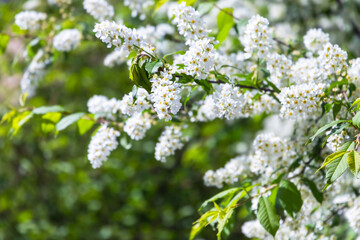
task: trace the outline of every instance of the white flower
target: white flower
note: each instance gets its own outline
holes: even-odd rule
[[[28,97],[31,97],[35,95],[35,91],[37,86],[38,86],[38,83],[45,73],[46,60],[45,62],[41,60],[44,54],[44,50],[39,50],[32,60],[30,64],[26,70],[21,80],[21,89],[22,93],[28,93]]]
[[[348,69],[348,75],[353,82],[359,84],[360,76],[360,58],[355,58],[357,59],[353,59],[350,61],[351,63]]]
[[[19,26],[21,29],[26,30],[36,30],[40,28],[40,22],[46,19],[47,15],[44,13],[33,11],[25,11],[18,13],[15,17],[15,24]]]
[[[196,120],[203,122],[210,121],[214,120],[218,115],[218,111],[215,105],[215,103],[212,95],[207,95],[203,103],[200,107],[197,115]]]
[[[246,156],[238,156],[238,157],[230,159],[230,161],[226,163],[226,165],[222,168],[217,169],[216,171],[210,170],[206,172],[203,178],[206,186],[214,186],[218,188],[222,188],[224,183],[228,184],[232,184],[237,182],[240,175],[241,174],[247,169],[248,164],[249,164],[247,160],[249,158]]]
[[[347,59],[347,52],[342,50],[338,45],[332,45],[331,43],[327,43],[324,47],[322,51],[319,52],[319,57],[326,74],[330,75],[333,74],[340,75],[345,69],[346,71],[347,65],[346,61]]]
[[[245,103],[245,99],[239,88],[240,87],[234,87],[230,84],[220,84],[216,86],[215,87],[215,91],[213,94],[213,98],[216,106],[218,110],[218,117],[221,118],[225,118],[228,120],[234,119],[243,116],[242,111],[242,107],[243,107]]]
[[[177,5],[175,8],[171,9],[171,15],[176,15],[172,23],[177,24],[178,32],[186,38],[186,44],[189,45],[194,41],[203,39],[208,37],[209,30],[207,30],[205,23],[201,18],[199,12],[190,6],[186,6],[186,2],[181,2],[181,4]]]
[[[181,84],[177,83],[178,82],[172,80],[171,68],[170,70],[161,72],[160,75],[154,74],[150,80],[152,84],[150,98],[154,108],[157,113],[159,119],[164,119],[167,121],[172,119],[171,114],[176,114],[180,109],[182,105],[180,101],[181,99],[180,92],[181,94]]]
[[[138,50],[138,48],[143,49],[148,52],[153,52],[153,49],[150,44],[144,41],[143,36],[137,33],[136,29],[130,29],[123,25],[120,25],[114,22],[104,21],[96,24],[93,31],[95,32],[96,37],[100,39],[102,42],[106,43],[108,48],[115,46],[116,50],[120,50],[124,52],[125,57],[127,57],[131,50]]]
[[[320,83],[326,81],[326,74],[324,74],[324,70],[321,65],[320,59],[318,58],[299,58],[296,63],[291,66],[291,70],[289,75],[290,77],[290,82],[293,83],[297,84],[308,83]]]
[[[76,29],[66,29],[57,34],[54,38],[53,43],[54,48],[58,50],[58,51],[62,51],[67,52],[72,50],[78,47],[80,43],[81,35],[81,33]]]
[[[243,224],[241,230],[242,228],[242,233],[248,238],[258,238],[264,240],[270,240],[274,238],[269,234],[266,231],[262,226],[258,220],[254,220],[252,221],[248,221]]]
[[[280,104],[272,97],[266,94],[262,95],[261,95],[258,100],[254,101],[254,107],[253,105],[254,110],[254,114],[269,113],[277,113],[280,109]]]
[[[184,61],[183,63],[185,66],[184,70],[186,74],[193,76],[197,79],[206,79],[209,73],[214,65],[214,58],[215,50],[213,45],[210,39],[204,38],[205,39],[198,40],[191,43],[189,50],[185,53],[184,57]]]
[[[258,57],[262,58],[266,57],[269,52],[272,48],[273,42],[270,35],[270,31],[268,27],[269,23],[267,19],[260,16],[261,15],[256,15],[251,18],[248,23],[245,29],[244,34],[240,39],[245,48],[245,52],[250,56],[255,53]]]
[[[321,99],[325,88],[325,84],[308,84],[294,85],[287,88],[283,88],[278,96],[282,106],[281,109],[281,113],[283,118],[294,119],[309,119],[317,117],[321,114],[321,107],[320,109]]]
[[[104,60],[104,65],[108,67],[113,67],[117,65],[120,65],[127,61],[126,52],[125,54],[123,50],[116,50],[106,56]]]
[[[313,52],[317,52],[322,50],[325,44],[329,43],[329,34],[325,33],[320,29],[309,29],[304,37],[304,41],[305,47],[309,50]]]
[[[276,85],[277,87],[281,87],[287,85],[287,81],[289,77],[289,73],[291,68],[292,62],[292,61],[285,56],[277,53],[272,53],[267,56],[267,69],[269,70],[270,74],[270,81]]]
[[[147,130],[150,129],[151,125],[151,118],[150,114],[146,113],[145,114],[137,113],[136,113],[125,122],[124,128],[124,132],[125,132],[129,135],[131,139],[136,140],[140,140],[144,138]]]
[[[177,126],[166,126],[164,130],[159,138],[159,140],[155,147],[155,159],[162,162],[166,162],[166,159],[170,156],[174,155],[176,150],[180,149],[183,147],[184,143],[182,143],[186,140],[182,135],[181,128]]]
[[[345,211],[345,216],[349,223],[351,227],[351,228],[359,234],[360,232],[360,197],[358,197],[354,200],[353,201],[353,205]]]
[[[111,152],[112,151],[116,149],[118,145],[116,138],[120,136],[120,132],[115,130],[112,128],[105,125],[102,125],[91,139],[88,149],[88,158],[94,169],[100,167],[103,163],[103,162],[107,160]]]
[[[154,1],[152,0],[124,0],[124,5],[129,7],[132,11],[131,16],[133,17],[140,16],[138,17],[142,20],[144,20],[146,15],[145,14],[149,9],[153,4],[154,6]]]
[[[121,113],[125,115],[130,116],[134,115],[136,113],[140,113],[145,110],[150,108],[151,106],[149,101],[150,97],[148,93],[145,89],[141,88],[137,88],[136,98],[135,99],[132,92],[129,92],[131,93],[125,95],[122,100],[118,102],[118,104],[117,108],[120,109]]]
[[[340,133],[336,134],[332,134],[327,140],[326,146],[330,151],[334,152],[338,151],[341,146],[345,143],[345,140],[350,138],[350,137],[345,130]],[[330,134],[331,131],[327,131],[326,134]]]
[[[95,114],[103,114],[108,118],[112,119],[114,118],[113,114],[115,114],[118,110],[118,108],[119,100],[115,99],[116,98],[108,99],[107,97],[99,95],[95,95],[89,99],[87,103],[88,109],[89,112]]]
[[[102,21],[106,19],[112,18],[114,15],[114,9],[107,1],[103,0],[84,0],[83,4],[84,8],[88,14],[89,13],[92,16],[97,20]]]

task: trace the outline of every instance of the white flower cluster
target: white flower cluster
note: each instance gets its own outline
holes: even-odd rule
[[[320,83],[318,84],[306,84],[294,85],[290,87],[280,89],[282,90],[278,97],[282,105],[281,109],[281,113],[283,118],[292,119],[308,119],[316,117],[321,113],[320,105],[321,101],[321,98],[323,95],[325,87],[325,84]]]
[[[175,151],[182,148],[184,144],[184,141],[186,141],[186,137],[185,139],[182,134],[181,129],[179,126],[175,126],[171,125],[173,126],[166,126],[164,130],[159,138],[159,140],[155,147],[155,159],[162,162],[166,162],[166,159],[171,156],[175,154]]]
[[[165,36],[168,35],[172,36],[174,33],[174,27],[170,25],[165,23],[162,23],[155,26],[148,25],[144,27],[141,27],[137,29],[138,34],[142,35],[145,41],[151,45],[156,47],[155,52],[164,55],[170,52],[179,51],[182,49],[183,45],[178,43],[176,43],[170,40],[165,39]]]
[[[254,114],[269,113],[275,113],[279,112],[280,108],[281,105],[272,97],[266,94],[264,94],[260,96],[258,100],[254,101],[253,105],[253,112]]]
[[[136,50],[136,47],[143,49],[148,52],[152,52],[153,50],[150,45],[151,44],[146,43],[141,35],[137,33],[136,29],[130,29],[123,25],[120,25],[114,22],[105,21],[96,24],[94,30],[96,37],[100,39],[102,42],[106,43],[108,48],[115,46],[117,50],[122,50],[125,54],[126,58],[131,50]]]
[[[184,62],[183,62],[185,66],[184,70],[186,74],[193,76],[197,79],[205,79],[208,75],[214,65],[214,58],[215,50],[213,45],[210,39],[205,38],[194,42],[191,44],[189,50],[185,53],[184,58]]]
[[[345,70],[346,70],[347,66],[346,59],[347,61],[347,52],[343,50],[337,45],[332,45],[331,43],[327,43],[319,54],[320,61],[322,62],[324,70],[328,75],[334,74],[339,75]]]
[[[54,38],[53,43],[54,48],[58,50],[59,51],[67,52],[72,50],[78,47],[80,43],[81,35],[81,33],[76,29],[66,29],[57,34]]]
[[[242,116],[242,106],[244,106],[244,96],[241,91],[239,87],[234,87],[230,84],[220,84],[216,86],[215,87],[215,92],[213,93],[213,97],[218,113],[218,117],[221,118],[225,118],[228,120],[238,118]]]
[[[112,119],[114,114],[117,112],[118,108],[118,100],[114,98],[110,99],[104,96],[100,95],[95,95],[89,99],[87,103],[88,110],[90,113],[97,114],[103,114],[108,118]]]
[[[241,174],[245,171],[248,165],[247,156],[237,156],[239,157],[232,158],[224,167],[224,168],[217,169],[216,171],[210,170],[205,173],[203,178],[204,180],[205,186],[214,186],[218,188],[222,188],[224,184],[232,184],[237,182],[240,175]]]
[[[244,61],[246,60],[244,52],[240,51],[236,53],[227,54],[225,51],[222,51],[218,49],[215,53],[214,56],[214,69],[215,67],[218,72],[227,76],[231,76],[234,81],[235,80],[241,80],[236,76],[232,76],[231,75],[239,72],[240,71],[241,73],[250,72],[250,69],[253,64],[251,61]],[[232,67],[223,67],[227,65]]]
[[[307,31],[307,32],[303,39],[304,39],[304,44],[307,49],[313,52],[318,52],[322,50],[327,43],[329,43],[329,34],[325,33],[320,29],[311,29]]]
[[[199,12],[190,6],[186,6],[185,1],[180,4],[171,10],[171,16],[176,15],[172,23],[177,24],[179,33],[185,37],[187,45],[190,45],[195,41],[203,39],[208,37],[209,30],[207,30],[205,22],[201,18]]]
[[[116,50],[106,56],[104,60],[104,65],[108,67],[112,67],[123,64],[123,63],[127,61],[126,52],[125,54],[123,50]]]
[[[260,16],[261,15],[256,15],[251,18],[248,23],[244,31],[244,35],[240,39],[245,48],[245,52],[247,53],[249,57],[254,54],[261,58],[265,58],[272,48],[273,40],[271,39],[269,27],[268,28],[269,23],[267,19]]]
[[[357,58],[350,61],[350,63],[351,63],[348,69],[347,73],[350,78],[355,84],[359,85],[360,75],[360,58]]]
[[[150,80],[152,84],[150,97],[154,107],[159,119],[164,119],[167,121],[172,119],[171,114],[176,114],[180,109],[182,105],[180,101],[181,99],[180,92],[181,94],[181,84],[175,82],[172,78],[171,70],[167,71],[161,71],[160,75],[154,74]]]
[[[88,13],[96,19],[96,20],[101,21],[111,18],[114,16],[114,10],[113,6],[108,3],[107,1],[103,0],[84,0],[83,4],[84,8],[86,11]]]
[[[352,206],[346,210],[345,215],[345,216],[349,223],[352,229],[358,233],[359,235],[360,233],[360,197],[358,197],[354,199],[352,203]]]
[[[138,17],[142,20],[144,20],[146,16],[145,14],[149,9],[153,4],[154,6],[154,1],[152,0],[124,0],[124,5],[127,6],[132,10],[131,15],[133,17],[140,16]]]
[[[345,142],[345,140],[350,138],[350,137],[345,130],[340,133],[336,134],[332,134],[327,140],[327,141],[326,145],[328,149],[332,152],[336,152]],[[331,131],[327,131],[326,134],[330,134]]]
[[[91,139],[88,149],[88,158],[93,168],[98,168],[102,165],[104,161],[106,161],[111,152],[112,151],[116,149],[118,145],[116,138],[120,136],[120,132],[115,130],[112,128],[105,125],[102,125]]]
[[[287,85],[286,79],[287,80],[288,80],[290,71],[291,69],[292,61],[285,56],[286,55],[281,55],[277,53],[272,53],[267,56],[267,69],[269,70],[270,74],[270,81],[276,85],[278,87],[282,87],[286,85]]]
[[[326,75],[325,75],[320,63],[319,58],[299,58],[291,67],[291,71],[289,75],[290,77],[290,82],[295,84],[310,83],[317,83],[324,82],[325,80]]]
[[[214,99],[212,95],[207,95],[203,103],[201,105],[198,111],[196,118],[196,120],[203,122],[210,121],[214,120],[218,116],[218,112],[215,104]]]
[[[266,232],[266,231],[262,226],[258,220],[254,220],[252,221],[248,221],[243,224],[241,230],[242,228],[242,233],[248,238],[253,239],[251,238],[256,238],[264,240],[272,240],[273,238],[270,234]]]
[[[254,139],[253,145],[254,155],[250,155],[250,168],[251,172],[262,175],[262,177],[269,177],[273,172],[281,167],[286,166],[290,163],[295,153],[292,146],[293,145],[289,140],[285,138],[281,138],[271,133],[263,133],[265,134],[260,134]]]
[[[30,64],[26,70],[21,80],[21,89],[22,93],[27,93],[29,98],[35,95],[35,91],[37,86],[38,86],[38,83],[45,73],[45,69],[44,71],[46,64],[47,63],[41,60],[44,54],[43,50],[39,50],[32,60]]]
[[[45,20],[47,16],[45,13],[38,12],[34,11],[25,11],[18,13],[15,17],[15,24],[19,26],[21,29],[26,30],[35,30],[39,29],[41,25],[40,26],[41,21]]]
[[[141,88],[137,88],[136,99],[133,95],[133,93],[126,94],[118,104],[118,109],[120,109],[121,113],[125,115],[131,116],[135,114],[136,113],[140,113],[145,110],[150,108],[151,106],[149,101],[150,97],[148,93],[145,89]]]
[[[140,140],[144,138],[147,130],[150,129],[151,125],[151,115],[147,113],[142,114],[140,113],[136,113],[125,122],[124,128],[124,132],[125,132],[129,135],[131,139],[136,140]]]

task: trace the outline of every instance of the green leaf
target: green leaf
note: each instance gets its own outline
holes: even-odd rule
[[[226,213],[223,215],[224,214],[219,214],[218,220],[218,224],[217,226],[218,232],[217,234],[218,240],[222,239],[221,238],[221,234],[223,231],[226,225],[229,221],[235,209],[230,207],[225,210]]]
[[[299,191],[295,185],[291,182],[287,180],[281,180],[279,186],[279,188],[277,194],[277,200],[280,204],[287,212],[288,214],[294,218],[295,214],[300,211],[301,207],[303,203],[300,192]]]
[[[14,118],[12,122],[12,136],[15,136],[23,125],[32,118],[34,114],[33,113],[29,111],[26,111],[22,113],[15,117]]]
[[[355,126],[359,128],[360,126],[360,111],[358,112],[357,112],[355,116],[352,118],[352,122]]]
[[[329,186],[345,172],[348,167],[347,161],[347,157],[348,153],[347,153],[340,157],[339,157],[330,163],[326,166],[326,184],[323,190],[324,190]],[[346,143],[340,148],[340,151],[344,150],[347,151],[351,151],[355,148],[355,143],[351,141]]]
[[[44,114],[54,112],[64,112],[65,110],[64,108],[58,105],[53,105],[55,106],[44,106],[37,108],[35,108],[32,112],[35,114]]]
[[[221,192],[217,194],[205,201],[203,203],[200,207],[199,210],[204,209],[208,204],[213,202],[219,199],[224,198],[230,195],[232,195],[241,190],[241,188],[237,187],[239,188],[232,188]]]
[[[213,88],[212,84],[207,81],[208,80],[202,79],[204,80],[199,80],[195,79],[195,82],[203,88],[208,94],[212,93],[213,89]]]
[[[8,44],[10,38],[9,35],[4,34],[0,34],[0,55],[2,55],[5,51]]]
[[[67,116],[61,119],[56,125],[56,129],[57,131],[61,131],[68,127],[70,125],[77,121],[83,116],[85,115],[85,113],[79,112],[80,113],[75,113]]]
[[[217,47],[226,39],[228,35],[230,30],[235,24],[233,17],[231,16],[233,13],[233,9],[231,8],[224,8],[218,13],[217,20],[217,26],[219,30],[218,34],[215,39],[219,41],[219,43],[217,46]]]
[[[333,161],[338,158],[343,156],[347,151],[345,150],[340,150],[342,151],[338,151],[327,156],[324,161],[322,165],[315,173]]]
[[[340,111],[342,106],[341,103],[335,103],[332,109],[333,115],[333,117],[335,120],[337,115]]]
[[[279,228],[279,223],[280,219],[278,215],[276,214],[276,210],[274,205],[269,199],[262,197],[261,196],[259,200],[258,207],[257,218],[266,231],[270,233],[271,235],[275,237],[276,233]]]
[[[360,102],[360,98],[357,98],[353,103],[350,108],[351,110],[356,104],[357,106]]]
[[[9,112],[3,115],[2,120],[1,118],[0,124],[1,124],[7,121],[8,122],[10,122],[15,116],[17,112],[14,108],[13,110],[12,110]]]
[[[82,135],[86,133],[86,132],[90,130],[95,123],[95,121],[93,120],[81,118],[77,121],[78,131],[79,129],[79,134]]]
[[[129,76],[130,80],[133,81],[134,84],[139,87],[143,87],[145,89],[150,93],[151,91],[151,84],[146,71],[145,68],[146,63],[145,62],[142,66],[138,65],[141,63],[138,61],[134,61],[130,67],[130,71]]]
[[[310,143],[311,142],[318,136],[322,133],[329,129],[330,128],[340,123],[349,122],[349,120],[337,120],[325,125],[319,129],[318,130],[315,134],[311,137],[310,138],[306,144]]]
[[[165,58],[170,56],[173,55],[178,55],[176,54],[184,55],[186,52],[182,50],[180,51],[174,52],[167,54],[162,58],[166,59]]]
[[[41,129],[43,133],[49,133],[55,130],[55,125],[60,119],[62,114],[58,112],[50,112],[48,113],[47,113],[42,116]]]
[[[152,62],[149,62],[145,64],[145,70],[150,74],[148,75],[158,72],[158,69],[163,66],[163,63],[160,61],[156,61]]]
[[[320,191],[318,189],[315,183],[311,180],[307,178],[303,178],[305,179],[302,179],[305,185],[308,186],[314,197],[319,203],[322,203],[323,199],[323,193]]]
[[[356,178],[358,174],[360,169],[360,154],[356,151],[354,150],[348,154],[347,163],[348,161],[348,166],[350,170],[354,175]]]
[[[198,4],[197,10],[201,16],[202,15],[206,14],[209,12],[210,12],[214,5],[214,2],[202,2]]]
[[[193,240],[198,233],[205,227],[216,219],[219,213],[218,211],[209,211],[205,213],[194,223],[190,233],[189,240]]]

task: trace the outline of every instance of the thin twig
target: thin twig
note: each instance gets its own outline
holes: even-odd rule
[[[260,87],[258,88],[253,86],[249,86],[240,84],[235,84],[235,86],[242,88],[249,89],[260,90],[268,92],[275,92],[275,90],[266,88],[260,88]],[[219,81],[208,80],[209,83],[220,84],[225,84],[225,82]]]

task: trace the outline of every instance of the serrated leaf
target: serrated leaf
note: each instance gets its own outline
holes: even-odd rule
[[[348,153],[346,153],[341,157],[339,157],[330,163],[326,166],[326,184],[323,190],[324,190],[329,186],[345,172],[348,167],[347,161],[347,157]],[[347,151],[351,151],[355,148],[355,143],[353,142],[346,142],[340,149],[340,151],[344,150]]]
[[[258,205],[257,218],[266,231],[270,233],[271,235],[275,237],[276,233],[279,228],[279,223],[280,219],[278,215],[277,216],[275,207],[269,199],[262,197],[260,197]]]
[[[230,29],[235,25],[235,23],[233,17],[231,16],[233,13],[233,9],[231,8],[224,8],[218,13],[217,18],[217,26],[219,31],[217,37],[216,35],[216,40],[220,41],[219,42],[219,45],[218,43],[217,47],[226,39],[229,34]]]
[[[347,159],[349,170],[353,173],[356,178],[358,174],[360,169],[360,154],[356,151],[354,150],[348,154],[348,158]]]
[[[80,119],[81,117],[85,115],[85,113],[79,112],[80,113],[75,113],[67,116],[61,119],[56,125],[56,129],[57,131],[61,131],[68,127],[70,125],[74,123]]]
[[[341,157],[348,151],[344,150],[340,150],[342,151],[338,151],[331,154],[326,157],[322,165],[315,173],[316,173],[321,169],[339,157]]]
[[[318,136],[322,133],[326,131],[328,129],[340,123],[349,122],[349,120],[337,120],[325,125],[319,129],[318,130],[313,136],[309,138],[308,142],[306,144],[310,143],[311,142]]]
[[[217,194],[205,201],[204,201],[202,205],[200,206],[199,211],[207,206],[208,204],[213,202],[219,199],[224,198],[230,195],[240,191],[242,189],[240,188],[232,188],[221,192]]]
[[[360,126],[360,111],[358,112],[357,112],[355,116],[352,118],[352,122],[355,126],[359,128]]]
[[[218,231],[217,235],[218,239],[219,240],[221,239],[221,234],[223,231],[226,225],[230,219],[234,211],[234,208],[228,208],[226,211],[225,215],[221,216],[221,214],[218,218],[218,223],[217,227]]]
[[[305,178],[304,177],[303,181],[306,186],[308,186],[314,197],[319,203],[322,203],[323,199],[323,193],[320,191],[318,189],[315,183],[309,179]]]
[[[291,217],[294,217],[297,212],[299,212],[303,203],[300,192],[299,191],[295,185],[291,182],[287,180],[281,180],[279,186],[279,188],[277,194],[277,199],[276,199]]]
[[[79,129],[79,134],[82,135],[86,133],[86,132],[90,130],[95,123],[95,121],[93,120],[81,118],[77,121],[78,131]]]
[[[209,211],[205,213],[197,220],[197,221],[193,223],[193,226],[190,233],[189,240],[193,240],[198,233],[205,227],[212,222],[217,218],[219,212],[217,211]],[[209,219],[211,220],[208,220]]]
[[[35,108],[32,112],[35,114],[44,114],[54,112],[64,112],[65,110],[64,108],[58,105],[53,105],[55,106],[44,106],[37,108]]]

